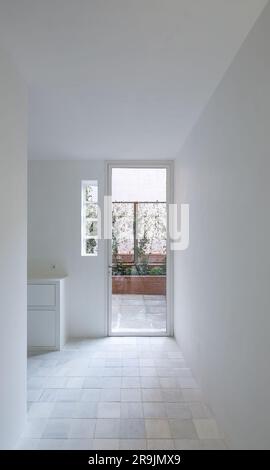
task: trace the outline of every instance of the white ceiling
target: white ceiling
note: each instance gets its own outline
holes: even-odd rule
[[[174,158],[265,5],[268,0],[0,0],[0,41],[12,55],[14,60],[29,84],[29,158],[57,159],[164,158]]]

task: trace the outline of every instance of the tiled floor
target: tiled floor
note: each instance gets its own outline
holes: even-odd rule
[[[135,295],[128,294],[124,295],[112,295],[112,333],[126,333],[139,334],[140,332],[149,333],[162,333],[166,332],[166,297],[162,295]]]
[[[122,337],[77,341],[67,344],[63,351],[40,354],[29,358],[28,375],[28,424],[18,445],[20,449],[194,449],[221,449],[226,448],[214,418],[204,403],[203,399],[175,341],[170,338],[126,338]]]

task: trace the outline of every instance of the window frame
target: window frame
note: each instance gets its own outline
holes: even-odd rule
[[[98,248],[99,228],[98,191],[98,180],[82,180],[81,183],[81,256],[86,257],[98,256]],[[88,186],[96,187],[97,196],[95,201],[86,201],[85,195],[85,191]],[[89,236],[86,234],[87,226],[87,222],[96,222],[97,226],[97,235],[93,235]],[[97,217],[86,217],[86,210],[89,205],[96,205],[97,209]],[[96,245],[94,253],[87,253],[86,248],[86,244],[87,240],[96,240]]]

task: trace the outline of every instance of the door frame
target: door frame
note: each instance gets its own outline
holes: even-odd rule
[[[168,235],[167,240],[166,267],[166,286],[167,308],[167,318],[166,333],[142,333],[138,334],[130,333],[113,333],[111,329],[112,313],[112,292],[111,271],[109,267],[111,263],[111,257],[112,245],[111,240],[105,240],[105,326],[105,335],[118,337],[125,336],[155,336],[159,337],[166,336],[174,336],[173,323],[173,290],[174,284],[173,273],[174,253],[170,248],[170,240]],[[167,172],[166,190],[167,204],[172,204],[174,201],[174,181],[173,176],[174,162],[167,160],[142,161],[138,160],[121,160],[113,161],[105,161],[105,194],[108,196],[112,194],[112,168],[165,168]],[[168,210],[167,213],[167,227],[169,227],[168,220]]]

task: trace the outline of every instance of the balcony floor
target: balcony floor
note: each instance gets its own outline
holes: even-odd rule
[[[135,334],[145,333],[162,334],[166,333],[166,297],[162,295],[123,295],[118,294],[116,295],[112,295],[112,333],[117,334]]]

